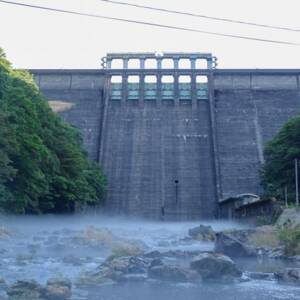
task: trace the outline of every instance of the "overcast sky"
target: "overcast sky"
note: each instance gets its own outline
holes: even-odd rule
[[[185,52],[210,52],[218,57],[219,68],[300,68],[300,46],[294,46],[274,44],[212,36],[204,34],[164,29],[118,22],[37,10],[0,3],[0,47],[4,48],[8,57],[17,68],[100,68],[100,59],[108,52],[176,51]],[[77,11],[158,23],[226,33],[235,34],[300,43],[300,32],[288,32],[206,20],[197,18],[175,15],[115,5],[96,0],[14,0],[20,2],[73,10]],[[119,0],[130,2],[215,16],[300,29],[300,0],[275,1],[271,0],[184,0]]]

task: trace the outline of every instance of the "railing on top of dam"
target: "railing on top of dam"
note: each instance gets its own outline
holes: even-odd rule
[[[216,67],[217,61],[211,54],[203,53],[115,53],[106,55],[102,60],[102,65],[106,72],[109,83],[109,96],[110,100],[157,100],[174,100],[176,99],[184,101],[194,100],[203,100],[208,99],[208,78],[211,70]]]

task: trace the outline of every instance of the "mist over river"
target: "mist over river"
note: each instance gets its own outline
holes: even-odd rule
[[[126,281],[115,284],[83,284],[82,277],[87,273],[92,272],[121,246],[134,244],[145,252],[158,251],[162,253],[172,253],[167,258],[170,264],[186,265],[187,255],[203,251],[212,251],[214,247],[214,242],[202,242],[188,238],[188,229],[195,227],[201,223],[211,225],[215,231],[219,231],[233,228],[243,228],[244,226],[236,223],[215,221],[209,222],[174,222],[152,221],[138,219],[120,218],[97,215],[78,215],[74,216],[43,216],[29,217],[1,216],[0,223],[0,276],[8,286],[19,280],[35,280],[41,284],[45,284],[50,277],[65,277],[72,281],[72,299],[105,300],[202,300],[263,300],[282,299],[293,300],[300,299],[300,286],[283,284],[279,284],[272,275],[264,279],[247,279],[247,272],[260,272],[273,273],[291,264],[286,261],[276,260],[263,260],[255,258],[234,260],[244,273],[241,281],[233,283],[194,283],[151,280]],[[0,299],[6,299],[5,285],[0,285]]]

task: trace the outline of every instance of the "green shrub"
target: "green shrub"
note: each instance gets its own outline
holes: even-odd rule
[[[278,237],[281,243],[284,247],[285,254],[289,256],[300,255],[300,226],[292,227],[290,223],[289,225],[288,223],[278,228],[277,227]]]
[[[133,243],[125,242],[120,242],[118,243],[117,243],[113,246],[111,255],[109,256],[109,260],[120,257],[127,256],[134,256],[141,255],[143,252],[143,250],[137,245]]]
[[[270,197],[275,197],[278,199],[284,199],[284,190],[287,186],[287,196],[288,200],[295,199],[295,171],[294,169],[295,159],[298,158],[300,164],[300,114],[299,114],[292,118],[284,125],[273,139],[269,141],[264,150],[265,163],[262,169],[262,182],[265,192],[265,196]]]
[[[250,239],[252,245],[255,245],[255,247],[271,247],[271,248],[279,246],[279,239],[276,233],[277,232],[261,232],[254,234]]]

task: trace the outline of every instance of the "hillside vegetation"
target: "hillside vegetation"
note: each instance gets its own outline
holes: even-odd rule
[[[87,159],[86,153],[83,151],[81,137],[77,130],[64,122],[58,115],[51,110],[46,100],[41,96],[31,76],[27,72],[13,70],[11,65],[6,58],[4,53],[0,48],[0,206],[3,210],[15,213],[59,213],[72,212],[78,207],[98,204],[102,202],[105,189],[105,179],[97,165]]]
[[[279,198],[284,199],[284,193],[285,185],[287,188],[289,200],[294,202],[295,196],[295,158],[299,159],[298,160],[299,178],[300,176],[300,115],[297,115],[286,123],[277,134],[267,145],[265,149],[265,163],[263,167],[262,174],[263,184],[267,195]]]

